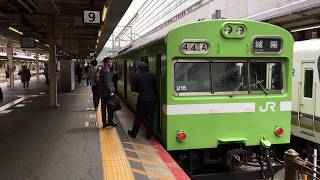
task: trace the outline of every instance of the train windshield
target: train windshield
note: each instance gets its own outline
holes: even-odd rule
[[[180,93],[191,93],[193,94],[197,92],[201,93],[205,92],[208,94],[240,94],[263,93],[267,94],[272,93],[280,93],[283,88],[282,82],[283,80],[283,76],[282,69],[283,63],[279,62],[261,62],[257,61],[235,62],[217,62],[212,61],[208,62],[176,62],[174,66],[175,74],[174,72],[175,88],[175,92]]]

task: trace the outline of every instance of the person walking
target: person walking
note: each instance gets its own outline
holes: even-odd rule
[[[112,112],[110,107],[107,107],[107,102],[112,99],[110,98],[115,95],[115,90],[113,80],[113,74],[111,71],[112,63],[112,59],[111,57],[107,57],[103,59],[103,65],[104,65],[100,71],[99,76],[99,95],[101,99],[101,112],[102,116],[103,128],[107,126],[111,126],[113,127],[117,126],[117,124],[113,122],[113,112]],[[107,124],[106,117],[106,108],[108,112],[108,122]]]
[[[45,83],[48,84],[49,78],[49,74],[48,65],[46,62],[44,65],[44,70],[43,74],[45,75]]]
[[[98,66],[97,65],[97,61],[92,59],[91,64],[92,67],[90,68],[88,73],[90,78],[91,83],[91,87],[93,95],[93,102],[95,110],[97,111],[97,110],[99,103],[100,98],[98,94],[98,87],[100,79],[99,71],[100,71]]]
[[[10,69],[8,64],[5,71],[5,74],[7,83],[7,87],[10,87],[10,76],[9,71]]]
[[[136,137],[139,131],[141,122],[143,122],[142,121],[144,117],[147,121],[146,134],[146,139],[150,139],[152,135],[153,129],[155,111],[156,103],[158,99],[158,93],[156,81],[154,75],[148,72],[148,65],[144,62],[139,62],[138,61],[137,66],[138,73],[134,79],[133,86],[133,90],[139,93],[137,101],[136,110],[136,117],[135,117],[133,126],[132,130],[128,130],[128,135],[131,137]]]
[[[81,84],[82,73],[82,69],[80,65],[81,64],[77,64],[76,69],[76,74],[78,78],[78,84]]]
[[[21,80],[23,84],[23,88],[27,87],[28,89],[29,87],[29,83],[31,75],[30,71],[27,67],[26,65],[23,65],[21,72],[20,71]]]
[[[88,87],[91,83],[90,78],[90,73],[89,72],[91,68],[88,64],[86,67],[85,65],[84,72],[85,70],[86,80],[87,85]]]

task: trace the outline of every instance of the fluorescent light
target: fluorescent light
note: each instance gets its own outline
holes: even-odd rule
[[[34,40],[37,42],[39,42],[39,40],[37,39]]]
[[[107,14],[108,8],[108,6],[104,6],[102,16],[102,22],[104,22]]]
[[[47,47],[49,47],[49,45],[47,44],[44,45]]]
[[[314,25],[316,26],[311,26],[307,27],[299,28],[291,30],[291,32],[297,32],[307,30],[313,29],[320,28],[320,25]]]
[[[96,43],[98,44],[99,40],[97,37]]]
[[[23,32],[20,31],[14,28],[9,26],[9,30],[13,31],[21,35],[23,35]]]
[[[98,32],[98,36],[99,38],[101,34],[101,30],[99,30]]]

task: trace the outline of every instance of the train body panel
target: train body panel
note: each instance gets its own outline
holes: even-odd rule
[[[320,143],[319,136],[320,138],[320,103],[319,99],[320,95],[319,78],[319,71],[320,43],[320,39],[311,39],[313,40],[300,41],[295,43],[294,48],[293,76],[293,82],[292,86],[293,90],[292,121],[293,127],[292,134],[299,137],[318,143]]]
[[[139,48],[132,48],[116,56],[114,60],[122,62],[124,67],[129,64],[127,71],[132,67],[129,63],[141,60],[147,55],[150,70],[156,77],[161,90],[161,98],[155,123],[155,132],[168,150],[179,150],[217,148],[220,144],[240,143],[246,146],[255,146],[288,143],[290,139],[291,101],[291,83],[292,49],[293,39],[290,33],[285,30],[275,26],[259,22],[236,20],[217,20],[192,23],[176,28],[169,32],[165,38],[150,45],[146,45]],[[135,105],[135,100],[128,85],[126,98],[124,90],[120,94],[133,109]],[[260,52],[264,42],[274,47],[281,46],[276,52]],[[225,26],[233,27],[234,31],[227,35],[223,35]],[[183,142],[176,138],[182,131],[187,136]],[[234,33],[240,24],[243,28],[243,33],[238,34]],[[284,131],[281,136],[276,136],[275,131],[280,129]],[[122,79],[119,85],[126,82]],[[271,45],[271,41],[276,44]]]

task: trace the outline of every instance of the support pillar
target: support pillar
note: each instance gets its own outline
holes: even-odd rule
[[[37,85],[37,89],[39,86],[39,67],[40,69],[39,62],[39,56],[38,51],[35,51],[36,55],[36,73]]]
[[[50,86],[50,107],[59,107],[57,100],[57,82],[56,63],[56,48],[55,27],[54,18],[51,16],[49,16],[48,19],[48,28],[49,46],[49,68]]]
[[[7,51],[7,55],[9,67],[10,84],[10,89],[14,89],[14,75],[15,67],[13,61],[13,50],[11,42],[11,39],[8,39],[6,51]]]

